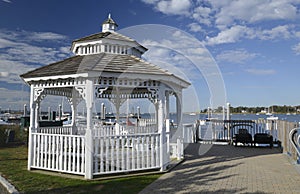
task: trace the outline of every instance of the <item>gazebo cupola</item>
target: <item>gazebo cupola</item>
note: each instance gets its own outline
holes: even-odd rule
[[[117,28],[118,26],[116,22],[111,18],[111,13],[110,15],[109,13],[108,18],[107,20],[103,22],[102,27],[102,32],[114,32]]]
[[[141,45],[134,40],[130,38],[120,34],[115,31],[118,25],[114,21],[109,13],[108,19],[102,23],[102,32],[85,37],[78,39],[73,41],[71,49],[75,55],[86,55],[102,53],[109,53],[127,55],[133,55],[140,58],[143,53],[148,49]]]
[[[182,90],[188,87],[190,83],[158,66],[142,60],[141,55],[148,50],[136,41],[115,31],[117,25],[110,16],[103,24],[103,31],[73,41],[71,49],[75,56],[47,65],[25,73],[21,77],[30,87],[30,116],[28,162],[28,169],[40,169],[82,175],[87,179],[91,179],[97,175],[101,175],[158,169],[165,170],[170,162],[170,153],[180,152],[179,140],[175,145],[179,148],[170,152],[170,143],[174,136],[170,134],[169,116],[170,96],[176,96],[176,106],[178,130],[182,129],[180,123],[182,115]],[[41,126],[40,117],[41,102],[49,95],[67,98],[70,104],[72,113],[72,120],[71,125],[55,126]],[[143,103],[152,103],[155,111],[154,122],[149,120],[144,122],[137,121],[135,127],[125,124],[119,120],[120,106],[130,99],[139,99]],[[94,117],[96,108],[102,100],[109,101],[115,106],[116,124],[108,127],[104,122]],[[83,116],[78,115],[78,104],[83,101]]]

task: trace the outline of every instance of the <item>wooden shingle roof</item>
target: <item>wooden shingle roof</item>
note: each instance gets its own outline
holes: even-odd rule
[[[102,39],[108,39],[120,41],[123,41],[131,43],[137,47],[139,47],[143,49],[144,50],[143,52],[147,51],[148,49],[129,37],[126,36],[116,32],[102,32],[94,34],[88,36],[77,39],[73,41],[72,40],[72,45],[71,50],[74,48],[75,44],[80,43],[84,43],[101,40]]]
[[[164,70],[157,66],[150,63],[146,62],[139,58],[135,57],[131,55],[124,55],[105,53],[101,53],[99,54],[79,56],[74,56],[61,61],[50,64],[28,72],[20,76],[23,78],[27,78],[46,77],[62,75],[70,75],[78,73],[95,72],[125,73],[151,74],[162,75],[173,75],[165,70]]]
[[[128,37],[123,35],[116,32],[102,32],[94,34],[88,36],[77,39],[72,42],[74,43],[79,42],[83,42],[93,40],[99,40],[105,38],[107,38],[117,40],[128,41],[132,42],[136,42],[136,41]]]

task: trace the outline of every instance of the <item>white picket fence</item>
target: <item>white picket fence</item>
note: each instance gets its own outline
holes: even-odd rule
[[[154,134],[130,135],[103,136],[94,137],[94,175],[107,174],[125,172],[150,169],[160,168],[160,133],[152,133]]]
[[[33,151],[31,155],[32,159],[31,167],[34,168],[54,171],[70,173],[84,175],[85,171],[85,136],[67,135],[56,134],[38,133],[32,133],[32,145]]]
[[[158,133],[156,125],[134,126],[122,126],[117,124],[115,125],[94,125],[91,135],[91,142],[87,142],[88,134],[83,126],[77,126],[77,135],[71,135],[72,128],[64,126],[62,127],[42,127],[31,133],[31,141],[29,159],[29,168],[40,169],[80,175],[85,175],[91,172],[93,176],[98,175],[156,169],[164,169],[170,159],[170,155],[165,155],[171,153],[174,158],[183,159],[183,136],[186,141],[194,136],[194,130],[193,126],[187,125],[183,126],[185,131],[181,136],[180,140],[170,147],[169,132],[163,133],[167,140],[163,143],[162,133]],[[92,156],[92,161],[88,160]]]

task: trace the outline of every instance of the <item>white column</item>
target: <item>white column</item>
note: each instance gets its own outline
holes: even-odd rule
[[[72,128],[71,134],[73,135],[77,134],[76,120],[77,114],[76,116],[77,110],[77,103],[78,105],[77,101],[78,99],[74,96],[76,95],[73,95],[71,104],[71,108],[72,114],[71,112],[72,118],[71,124]]]
[[[169,117],[170,112],[169,107],[169,98],[170,94],[169,96],[169,91],[166,91],[165,94],[165,118],[168,119],[169,119],[170,115]]]
[[[166,155],[164,147],[165,147],[165,135],[164,123],[163,104],[163,100],[159,99],[161,100],[158,100],[158,108],[157,119],[158,117],[157,123],[158,127],[158,131],[160,134],[160,163],[161,171],[163,171],[165,170],[164,166],[165,156]]]
[[[167,156],[170,156],[170,117],[169,102],[170,98],[169,95],[170,97],[169,91],[166,91],[165,94],[165,119],[166,131],[166,135],[167,151]],[[167,157],[167,163],[171,162],[170,161],[170,157]]]
[[[165,117],[164,113],[165,107],[165,90],[164,86],[161,86],[160,89],[158,99],[158,115],[157,113],[158,119],[158,131],[160,134],[160,163],[161,171],[165,171],[168,164],[168,159],[166,158],[171,157],[167,155],[167,145],[166,136]]]
[[[30,99],[30,123],[29,132],[28,149],[28,170],[31,170],[31,166],[33,157],[33,143],[32,132],[35,128],[35,116],[36,104],[34,100],[34,88],[31,84]]]
[[[39,122],[38,124],[39,119],[40,107],[40,103],[38,99],[37,99],[35,103],[35,122],[34,126],[35,130],[37,130],[39,126]]]
[[[184,130],[183,132],[182,115],[182,93],[180,92],[176,92],[176,105],[177,121],[177,128],[176,135],[172,138],[177,138],[177,143],[181,143],[182,145],[181,145],[179,150],[177,150],[181,152],[180,153],[183,151],[183,141],[184,133],[183,135]],[[182,151],[181,149],[182,147]]]
[[[176,93],[176,105],[177,119],[177,123],[178,127],[182,126],[182,120],[181,122],[182,118],[182,96],[181,92],[179,93],[180,92]]]
[[[93,177],[93,154],[94,150],[93,143],[92,130],[93,126],[92,119],[92,110],[94,99],[94,93],[93,82],[91,79],[87,79],[86,84],[86,101],[87,121],[87,127],[85,137],[85,144],[86,148],[85,159],[86,159],[85,166],[85,179],[92,179]]]

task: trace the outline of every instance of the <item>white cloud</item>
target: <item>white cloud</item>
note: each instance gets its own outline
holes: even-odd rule
[[[295,37],[300,38],[300,31],[295,31],[297,32],[294,32]]]
[[[0,37],[0,48],[14,47],[15,46],[20,45],[18,43],[5,39]]]
[[[191,32],[199,32],[203,31],[203,30],[199,24],[195,23],[192,23],[188,25],[189,28]]]
[[[288,39],[294,37],[296,33],[297,32],[293,33],[292,28],[293,30],[294,26],[288,25],[282,25],[269,29],[252,28],[245,26],[237,25],[221,31],[215,36],[213,37],[207,37],[206,40],[206,44],[209,45],[213,45],[229,43],[235,43],[241,40],[242,39],[250,39],[271,40],[277,40]]]
[[[241,0],[221,0],[193,1],[193,4],[191,1],[169,0],[141,0],[144,2],[152,6],[157,10],[167,15],[179,15],[194,20],[188,25],[190,32],[199,32],[205,29],[201,25],[206,25],[219,31],[218,35],[212,35],[208,42],[211,45],[225,43],[232,43],[238,41],[241,37],[250,39],[257,38],[263,40],[286,39],[293,36],[300,37],[299,33],[290,31],[295,27],[288,25],[281,25],[276,22],[293,21],[299,18],[300,8],[299,10],[300,0],[253,0],[249,1]],[[276,21],[273,23],[268,23],[272,25],[265,25],[265,23],[270,21]],[[209,30],[207,34],[212,33]]]
[[[212,16],[211,18],[212,10],[212,9],[208,7],[197,7],[193,10],[192,17],[194,19],[201,24],[204,24],[209,26],[210,24],[211,26],[212,20]]]
[[[0,68],[1,72],[0,81],[8,83],[22,83],[21,78],[20,80],[19,75],[27,72],[28,71],[46,64],[52,63],[67,57],[70,56],[70,50],[68,50],[65,41],[66,37],[63,35],[57,34],[50,32],[40,32],[18,31],[11,31],[0,29]]]
[[[158,11],[168,15],[189,15],[189,13],[192,3],[191,4],[190,0],[141,0],[144,2],[148,4],[154,5],[154,8]]]
[[[290,28],[291,28],[291,26],[285,25],[281,26],[277,26],[271,29],[272,30],[267,30],[257,31],[258,38],[262,39],[263,40],[273,40],[277,38],[282,39],[287,39],[291,37],[292,36]]]
[[[19,75],[34,69],[35,68],[37,68],[37,66],[26,65],[26,64],[20,62],[7,60],[0,60],[0,66],[1,72],[0,81],[2,81],[11,84],[19,83],[23,83],[24,82],[20,79]]]
[[[150,4],[154,4],[158,2],[160,0],[141,0],[145,3]]]
[[[258,75],[271,75],[276,74],[276,71],[272,69],[246,69],[245,71],[251,74]]]
[[[2,77],[8,77],[9,76],[9,72],[3,71],[1,72],[0,73],[0,80],[1,78]]]
[[[298,44],[293,46],[292,49],[296,55],[300,55],[300,43],[298,43]]]
[[[40,41],[51,40],[49,41],[57,40],[61,40],[66,39],[66,36],[59,34],[51,32],[30,32],[28,38],[35,41]]]
[[[257,56],[258,55],[254,53],[250,53],[243,49],[239,49],[235,50],[231,50],[225,51],[216,56],[217,60],[219,61],[223,61],[233,63],[243,64],[250,59],[251,59]]]
[[[10,0],[1,0],[4,2],[8,3],[12,3],[12,1]]]
[[[222,31],[216,36],[214,37],[207,37],[207,41],[206,39],[208,45],[222,44],[227,43],[234,43],[240,40],[241,38],[250,37],[252,36],[253,32],[251,29],[245,26],[240,26],[238,25]]]
[[[216,19],[215,23],[220,27],[232,26],[236,22],[240,22],[242,21],[248,23],[252,23],[271,20],[282,20],[295,19],[297,15],[297,8],[292,1],[282,0],[258,0],[246,1],[242,0],[230,1],[226,1],[226,3],[220,3],[220,1],[214,0],[210,1],[214,9],[217,10],[216,15]]]

